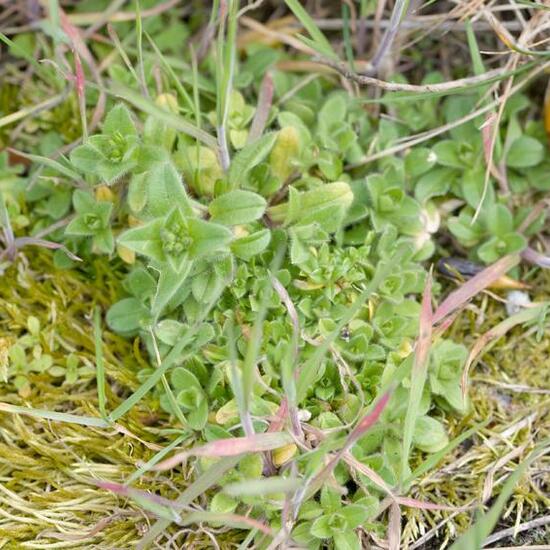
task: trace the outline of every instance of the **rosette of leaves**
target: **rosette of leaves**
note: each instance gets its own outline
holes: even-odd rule
[[[458,413],[463,414],[467,412],[468,403],[462,391],[461,382],[463,368],[467,358],[468,352],[465,346],[456,343],[450,340],[442,340],[433,345],[430,354],[429,380],[430,390],[437,400],[449,406]]]
[[[474,211],[470,208],[463,208],[458,216],[450,218],[448,222],[448,228],[461,244],[470,248],[474,248],[478,258],[486,263],[491,263],[505,255],[519,252],[525,248],[527,244],[526,236],[536,233],[544,222],[544,214],[540,215],[522,234],[518,230],[525,217],[526,213],[522,208],[515,216],[505,204],[494,203],[484,209],[478,219],[474,223]]]
[[[118,104],[110,110],[105,119],[102,133],[89,137],[83,145],[77,147],[71,152],[70,159],[73,166],[85,174],[98,179],[101,183],[111,184],[127,173],[135,166],[138,141],[137,131],[129,111],[124,105]]]
[[[75,212],[75,216],[66,228],[65,233],[70,236],[87,237],[91,237],[94,249],[101,253],[105,253],[110,254],[114,249],[114,239],[111,227],[111,215],[113,207],[112,203],[108,201],[96,201],[94,197],[89,193],[76,189],[73,194],[73,205]]]
[[[378,499],[371,496],[366,496],[352,503],[343,502],[341,494],[331,487],[324,486],[321,493],[319,502],[311,502],[309,506],[304,506],[298,517],[300,521],[292,532],[292,538],[298,543],[312,549],[319,548],[330,541],[335,548],[360,549],[362,545],[357,533],[356,529],[366,523],[368,519],[375,515],[378,507]]]

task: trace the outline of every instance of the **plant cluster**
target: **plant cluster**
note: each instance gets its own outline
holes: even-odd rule
[[[418,105],[405,101],[396,103],[397,121],[371,119],[362,103],[332,89],[319,78],[301,87],[296,77],[275,70],[273,80],[275,99],[289,98],[267,114],[267,131],[258,136],[250,129],[257,110],[243,89],[276,59],[260,47],[235,76],[236,89],[228,96],[226,127],[232,162],[226,167],[216,146],[169,123],[186,113],[173,93],[158,93],[150,115],[138,120],[122,102],[111,107],[99,132],[54,162],[45,158],[56,145],[47,143],[33,160],[42,164],[40,177],[27,182],[3,163],[0,174],[5,211],[13,230],[37,233],[65,219],[68,223],[51,231],[51,240],[66,247],[55,252],[57,268],[77,267],[75,256],[83,260],[82,270],[93,270],[93,255],[107,255],[123,274],[124,296],[110,308],[105,319],[112,330],[126,337],[139,336],[154,366],[139,372],[144,385],[168,356],[176,352],[175,366],[153,389],[159,406],[176,419],[194,442],[209,442],[238,435],[266,432],[285,398],[298,417],[314,434],[307,450],[290,443],[275,450],[267,461],[260,453],[245,458],[221,483],[222,489],[210,500],[210,510],[223,513],[247,510],[252,517],[267,517],[273,530],[281,527],[281,512],[287,504],[288,480],[313,478],[323,467],[326,454],[340,446],[354,424],[393,382],[396,386],[377,426],[353,445],[351,456],[392,487],[405,487],[415,478],[401,444],[410,392],[413,343],[419,330],[420,297],[427,278],[424,262],[436,254],[436,233],[447,233],[466,255],[486,263],[522,249],[544,221],[542,215],[526,228],[522,226],[528,212],[520,196],[548,190],[550,166],[543,149],[544,132],[541,123],[520,124],[520,114],[529,104],[521,95],[509,101],[503,119],[504,132],[496,138],[494,160],[507,184],[507,197],[500,193],[493,176],[486,178],[486,150],[477,120],[456,127],[432,146],[415,147],[402,157],[384,157],[373,168],[361,165],[366,151],[378,151],[410,132],[458,119],[474,107],[476,95],[425,99]],[[297,502],[293,539],[314,549],[331,539],[336,548],[360,548],[357,526],[379,529],[375,515],[384,491],[367,476],[343,461],[334,468],[335,484],[322,487],[320,498]],[[446,338],[438,338],[430,352],[427,383],[419,403],[412,442],[420,453],[438,453],[449,445],[443,415],[467,413],[468,405],[459,385],[467,348]],[[25,370],[46,371],[74,383],[78,364],[70,357],[63,373],[42,348],[35,319],[29,318],[27,334],[9,345],[6,376],[20,389],[26,385]],[[221,126],[219,109],[197,117],[212,128]],[[270,466],[279,484],[266,483]],[[431,74],[426,81],[437,82],[441,75]],[[206,469],[210,460],[201,458],[199,466]]]

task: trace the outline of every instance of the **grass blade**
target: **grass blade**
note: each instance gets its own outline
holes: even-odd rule
[[[254,375],[256,364],[262,341],[264,320],[269,306],[271,287],[266,284],[264,295],[255,319],[248,343],[242,367],[242,377],[243,407],[245,418],[244,420],[246,424],[251,424],[248,418],[250,414],[251,401],[253,393]],[[281,264],[287,247],[282,244],[277,251],[270,265],[270,272],[276,272]]]
[[[307,488],[306,493],[306,498],[308,499],[314,496],[336,467],[347,451],[375,424],[386,407],[391,396],[391,392],[385,392],[376,402],[357,424],[356,426],[348,436],[341,450],[337,452],[313,479]]]
[[[114,410],[109,416],[109,420],[114,421],[121,417],[140,401],[162,378],[162,377],[181,357],[182,353],[186,347],[192,340],[206,317],[217,302],[227,283],[221,287],[221,289],[209,304],[204,309],[202,313],[195,323],[176,344],[149,378],[129,397]]]
[[[291,436],[284,432],[272,432],[248,436],[216,440],[195,448],[179,453],[157,465],[155,469],[161,471],[167,470],[173,468],[191,456],[210,457],[221,457],[238,456],[246,453],[270,451],[278,448],[293,441]]]
[[[304,41],[315,50],[323,55],[332,59],[336,59],[338,58],[331,45],[323,34],[319,29],[315,22],[300,3],[298,0],[284,0],[288,7],[294,14],[309,34],[311,38],[311,40],[304,39]]]
[[[407,410],[405,417],[403,440],[403,450],[401,458],[401,483],[406,476],[409,469],[409,456],[420,402],[426,381],[433,324],[433,315],[431,303],[432,295],[432,274],[430,271],[423,294],[419,325],[419,337],[416,346],[411,378],[411,385]]]
[[[223,487],[223,492],[231,496],[239,497],[240,496],[262,496],[280,492],[289,493],[297,491],[300,487],[300,480],[295,478],[269,477],[271,478],[265,478],[253,480],[248,480],[230,483]]]
[[[197,119],[197,114],[195,111],[195,107],[191,98],[170,64],[152,39],[148,33],[144,33],[159,60],[162,62],[176,89],[180,95],[185,101],[192,112],[195,112],[195,116]],[[197,128],[200,128],[199,120],[197,120]]]
[[[60,422],[61,422],[99,428],[106,428],[112,425],[105,420],[95,417],[75,415],[76,414],[63,413],[41,409],[37,409],[9,404],[8,403],[0,402],[0,412],[5,412],[13,414],[18,414]]]
[[[520,257],[516,253],[502,258],[467,281],[449,295],[437,308],[433,316],[433,323],[436,324],[440,322],[446,317],[465,304],[472,298],[510,270],[519,263]]]
[[[107,420],[106,403],[105,378],[105,372],[103,352],[101,328],[101,316],[100,307],[96,306],[94,314],[94,338],[96,367],[96,375],[98,399],[98,404],[100,413],[103,418]]]
[[[262,531],[265,534],[269,536],[273,536],[273,531],[263,523],[259,521],[249,517],[236,514],[224,513],[218,513],[206,511],[201,511],[197,512],[192,512],[183,518],[179,523],[183,526],[196,523],[209,522],[221,523],[227,527],[232,527],[236,529],[254,529]]]
[[[17,155],[27,159],[37,164],[46,166],[73,180],[78,180],[82,179],[79,173],[74,171],[68,167],[52,159],[38,155],[30,154],[12,148],[8,148],[7,150]]]

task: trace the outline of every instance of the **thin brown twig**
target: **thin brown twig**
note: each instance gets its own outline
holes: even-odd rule
[[[392,92],[435,93],[446,92],[478,85],[497,78],[505,73],[506,69],[494,69],[478,75],[441,83],[421,85],[407,84],[389,82],[365,75],[355,73],[348,68],[344,63],[323,57],[315,56],[314,61],[323,65],[329,66],[346,78],[362,86],[372,86]]]
[[[484,546],[495,542],[502,539],[510,536],[514,536],[518,533],[538,527],[550,524],[550,515],[545,515],[545,516],[523,523],[517,526],[511,527],[500,531],[489,536],[485,541]]]

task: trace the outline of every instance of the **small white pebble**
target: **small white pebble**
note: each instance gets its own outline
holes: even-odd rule
[[[528,292],[518,290],[514,290],[507,293],[506,310],[509,317],[519,312],[524,307],[528,306],[531,302]]]

